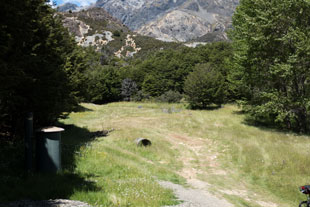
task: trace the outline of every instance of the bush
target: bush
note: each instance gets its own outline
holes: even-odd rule
[[[171,103],[179,103],[183,97],[182,94],[176,91],[168,90],[170,91],[165,92],[165,93],[158,97],[158,101],[162,102]]]
[[[118,37],[120,37],[121,34],[120,31],[116,30],[113,32],[113,36]]]
[[[133,101],[141,101],[146,100],[150,98],[149,94],[147,94],[140,90],[140,91],[137,92],[132,98]]]
[[[195,66],[194,71],[189,74],[185,82],[184,89],[185,94],[187,95],[187,99],[189,103],[191,108],[195,108],[204,109],[211,104],[215,104],[219,106],[224,102],[225,96],[225,80],[223,76],[219,71],[215,70],[208,64],[202,64]]]
[[[137,84],[132,80],[129,78],[127,78],[122,81],[121,92],[121,94],[123,97],[125,101],[130,101],[132,96],[136,94],[138,90],[137,88]]]
[[[121,82],[118,72],[117,74],[117,69],[111,66],[106,66],[102,67],[99,67],[87,74],[88,79],[87,100],[88,101],[99,104],[112,102],[121,100]]]

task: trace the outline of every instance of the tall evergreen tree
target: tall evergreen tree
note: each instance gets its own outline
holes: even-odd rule
[[[23,128],[19,124],[21,125],[25,112],[34,111],[37,125],[49,124],[57,118],[63,111],[68,110],[75,102],[75,98],[72,92],[72,84],[69,78],[69,71],[75,68],[69,67],[71,59],[69,57],[76,47],[74,41],[63,26],[61,21],[56,15],[53,9],[43,0],[12,0],[2,2],[0,9],[0,103],[1,128],[6,125],[10,127],[10,131],[15,132]]]
[[[235,73],[239,79],[238,81],[246,93],[246,99],[243,106],[250,114],[255,121],[278,125],[278,126],[303,132],[309,131],[310,127],[310,63],[309,59],[310,51],[310,1],[306,0],[241,0],[240,5],[237,9],[233,17],[233,23],[234,29],[232,33],[232,37],[235,51],[234,64]]]

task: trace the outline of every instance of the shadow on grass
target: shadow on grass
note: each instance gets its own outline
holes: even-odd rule
[[[97,137],[106,136],[108,132],[103,131],[91,132],[84,128],[80,128],[73,125],[60,125],[66,130],[62,134],[61,148],[62,154],[62,165],[63,171],[59,173],[41,173],[37,172],[27,173],[24,169],[24,145],[22,142],[18,143],[7,143],[0,146],[0,205],[8,202],[20,200],[36,200],[61,199],[69,199],[75,192],[92,191],[98,191],[103,190],[94,183],[87,180],[90,175],[84,174],[79,174],[75,172],[76,162],[75,158],[79,155],[79,151],[81,147],[86,145]]]
[[[199,110],[203,111],[206,110],[210,111],[217,110],[221,109],[223,107],[220,105],[209,105],[205,107],[194,107],[190,108],[190,106],[188,109],[199,111]]]
[[[259,129],[263,131],[269,132],[273,132],[286,134],[290,134],[295,136],[299,136],[310,135],[306,133],[303,133],[299,132],[299,133],[292,130],[284,129],[286,128],[281,128],[278,126],[271,123],[267,123],[254,120],[250,118],[246,117],[242,122],[242,124],[249,126],[251,126]]]
[[[245,117],[241,123],[245,125],[255,127],[263,131],[272,132],[283,133],[287,134],[291,134],[295,136],[305,136],[303,135],[309,136],[310,134],[310,133],[303,133],[299,132],[299,133],[292,130],[285,129],[278,126],[269,122],[266,122],[258,121],[254,119],[246,112],[242,110],[237,110],[239,111],[233,111],[232,113],[236,115],[240,115]]]
[[[89,130],[85,128],[81,128],[74,125],[71,125],[57,124],[61,127],[65,129],[65,130],[62,134],[62,165],[64,170],[73,171],[75,168],[75,156],[78,156],[81,147],[86,146],[97,137],[104,137],[108,135],[109,131],[97,131],[93,132],[87,131]]]
[[[81,112],[90,111],[94,111],[91,109],[83,107],[80,103],[79,105],[75,107],[74,112]]]

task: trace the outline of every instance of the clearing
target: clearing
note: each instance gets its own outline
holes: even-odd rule
[[[37,200],[54,199],[64,199],[79,200],[98,207],[113,206],[155,207],[164,206],[191,207],[201,206],[278,207],[297,206],[303,196],[298,190],[299,186],[309,183],[310,149],[310,143],[309,136],[304,136],[251,126],[245,122],[245,117],[235,105],[228,105],[216,110],[187,110],[183,104],[144,103],[121,102],[103,105],[87,104],[81,104],[81,110],[70,114],[66,119],[59,120],[65,129],[62,138],[63,162],[64,172],[54,176],[38,175],[20,178],[12,177],[13,172],[8,176],[4,177],[11,186],[0,188],[0,203],[25,198]],[[152,141],[152,145],[148,147],[136,147],[135,139],[143,137]]]
[[[110,130],[111,132],[108,136],[96,139],[91,145],[95,150],[91,153],[101,153],[105,156],[117,157],[120,168],[130,168],[130,171],[138,171],[145,180],[138,182],[142,185],[152,183],[154,191],[161,191],[155,182],[164,180],[185,186],[192,190],[196,190],[217,198],[223,202],[223,206],[260,206],[264,207],[289,206],[295,205],[303,198],[298,191],[298,187],[306,183],[310,173],[306,170],[310,163],[308,150],[310,146],[309,137],[275,131],[247,125],[244,120],[244,116],[235,105],[226,105],[222,108],[217,110],[204,110],[198,111],[188,110],[181,104],[135,103],[113,103],[105,105],[83,104],[85,111],[70,114],[69,118],[61,121],[65,124],[69,124],[92,131]],[[131,194],[122,195],[122,191],[138,191],[134,188],[120,186],[118,191],[107,192],[110,200],[115,205],[125,206],[137,198]],[[145,193],[145,197],[136,206],[147,206],[170,205],[171,192],[167,194],[169,198],[162,198],[162,194],[157,196],[158,202],[153,203],[149,201],[153,194]],[[140,137],[150,139],[153,143],[151,147],[143,148],[137,148],[133,141]],[[130,182],[128,176],[124,179],[121,174],[120,179],[113,182]],[[179,197],[176,187],[166,183],[166,187],[171,187]],[[84,171],[81,163],[77,170]],[[144,191],[149,191],[145,187]]]

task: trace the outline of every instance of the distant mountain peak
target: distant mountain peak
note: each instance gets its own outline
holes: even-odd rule
[[[210,33],[220,34],[217,38],[228,37],[224,34],[227,29],[231,27],[231,18],[236,7],[239,3],[239,0],[97,0],[95,6],[103,8],[113,16],[121,21],[131,29],[141,34],[150,36],[167,41],[186,41],[200,37]]]
[[[76,4],[68,2],[68,3],[63,4],[58,6],[57,9],[57,11],[62,12],[73,11],[77,11],[79,8],[80,7]]]

